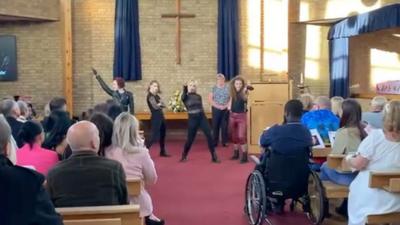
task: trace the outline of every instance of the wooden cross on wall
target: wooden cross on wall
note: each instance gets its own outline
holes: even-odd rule
[[[176,64],[181,64],[181,30],[180,19],[183,18],[194,18],[195,16],[195,14],[189,14],[181,13],[181,0],[176,0],[176,13],[166,14],[162,14],[161,17],[164,18],[175,18],[176,20],[176,38],[175,42],[176,48]]]

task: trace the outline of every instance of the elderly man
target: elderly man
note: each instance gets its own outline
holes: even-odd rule
[[[362,115],[362,121],[366,122],[370,127],[378,129],[382,129],[383,125],[383,109],[386,103],[387,103],[387,99],[383,96],[376,96],[371,100],[370,107],[371,112],[363,112]]]
[[[1,102],[0,107],[0,113],[2,113],[5,117],[12,131],[12,135],[16,142],[18,147],[22,147],[23,144],[21,139],[19,137],[19,132],[23,123],[17,120],[19,118],[20,114],[20,110],[18,104],[14,100],[8,99],[6,99]]]
[[[10,145],[9,143],[11,136],[11,129],[4,118],[0,116],[0,224],[5,225],[11,225],[22,224],[31,225],[35,224],[40,225],[55,225],[62,224],[60,217],[56,213],[49,197],[47,193],[43,187],[44,177],[40,174],[32,170],[17,166],[14,166],[7,157],[9,152]]]
[[[123,204],[128,204],[126,181],[124,170],[119,162],[98,156],[99,142],[99,132],[95,125],[88,121],[81,121],[70,127],[67,133],[67,142],[70,146],[72,150],[72,156],[54,167],[48,174],[47,184],[51,198],[56,207],[83,206],[118,205]]]
[[[320,96],[315,99],[313,109],[303,115],[301,119],[301,123],[307,126],[308,129],[317,129],[322,138],[324,142],[329,142],[329,131],[336,131],[339,127],[339,118],[330,111],[331,107],[331,102],[329,98],[325,96]]]

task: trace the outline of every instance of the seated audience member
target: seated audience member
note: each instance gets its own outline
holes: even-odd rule
[[[123,111],[123,108],[118,104],[114,102],[110,103],[108,103],[107,108],[107,115],[114,121],[118,115],[119,116]]]
[[[271,148],[276,152],[284,154],[293,154],[299,151],[305,151],[309,152],[313,144],[311,135],[309,131],[300,121],[303,111],[303,107],[302,103],[298,100],[290,100],[285,104],[284,111],[285,123],[282,125],[275,125],[268,129],[263,132],[260,138],[260,144],[264,149]]]
[[[362,121],[366,122],[370,127],[378,129],[382,129],[383,125],[383,109],[386,103],[387,103],[387,99],[383,96],[376,96],[371,100],[370,107],[371,112],[363,112],[362,115]]]
[[[147,149],[144,144],[144,140],[140,137],[138,127],[139,129],[139,124],[136,118],[128,112],[122,112],[116,119],[114,125],[114,130],[112,139],[113,143],[113,148],[106,150],[105,154],[107,158],[113,159],[119,161],[123,166],[126,174],[128,178],[140,178],[147,184],[153,184],[157,181],[157,176],[154,164]],[[141,192],[137,199],[133,199],[134,203],[139,203],[140,207],[140,216],[145,218],[146,225],[160,225],[164,224],[164,221],[157,218],[153,213],[153,207],[151,198],[148,192],[147,192],[143,186]]]
[[[42,123],[45,133],[49,132],[53,127],[55,121],[53,121],[50,119],[51,115],[55,112],[58,112],[58,116],[62,115],[62,117],[70,119],[68,112],[65,110],[67,110],[66,101],[64,98],[59,97],[55,97],[49,102],[48,106],[50,111],[49,115],[44,118],[42,122]]]
[[[23,123],[30,119],[31,117],[29,113],[30,113],[29,110],[28,105],[25,101],[19,100],[17,103],[20,110],[20,115],[17,120]]]
[[[104,156],[105,154],[105,150],[110,147],[112,143],[113,125],[113,121],[106,114],[97,112],[93,114],[92,114],[90,118],[90,121],[95,124],[99,131],[100,143],[99,148],[99,152],[98,152],[100,156]]]
[[[317,129],[322,138],[325,143],[329,143],[329,138],[328,131],[336,131],[339,127],[339,121],[338,117],[333,114],[330,110],[331,106],[331,103],[329,98],[325,96],[318,96],[315,101],[313,108],[310,112],[306,113],[302,116],[301,121],[304,125],[306,125],[308,129]]]
[[[332,113],[338,117],[339,118],[341,117],[342,111],[342,104],[344,100],[342,97],[338,96],[335,96],[330,99],[331,103],[331,109]]]
[[[73,152],[71,157],[59,163],[48,173],[47,182],[48,190],[55,207],[93,206],[128,204],[126,181],[124,170],[119,162],[98,156],[99,138],[99,132],[95,125],[88,121],[80,121],[69,128],[67,135],[67,141]]]
[[[9,141],[11,137],[11,129],[3,117],[0,117],[0,201],[0,224],[5,225],[61,225],[62,223],[61,219],[56,213],[48,195],[43,186],[44,180],[45,182],[44,176],[32,170],[17,166],[14,166],[8,158],[9,148],[10,146]]]
[[[32,103],[28,103],[28,114],[29,114],[31,118],[28,119],[36,118],[37,114],[35,109],[34,108]]]
[[[13,164],[15,165],[17,161],[16,150],[17,152],[18,147],[15,140],[12,136],[10,136],[8,152],[7,157],[12,163]],[[0,119],[5,121],[7,122],[3,114],[0,114]],[[8,123],[7,124],[8,126]]]
[[[60,160],[64,154],[65,149],[67,148],[66,135],[69,128],[72,124],[72,122],[66,113],[62,111],[53,111],[47,119],[47,124],[52,124],[50,130],[45,134],[45,138],[44,142],[42,146],[47,149],[51,150],[56,151],[59,156]]]
[[[299,95],[299,99],[303,105],[303,113],[309,112],[313,107],[313,104],[314,98],[311,94],[307,93],[306,93]]]
[[[19,139],[18,134],[23,123],[17,120],[19,118],[20,112],[18,105],[15,101],[10,99],[7,99],[2,101],[0,108],[0,113],[2,113],[6,119],[12,131],[12,135],[16,142],[18,147],[22,147],[23,144],[21,140]]]
[[[373,130],[361,143],[355,155],[346,157],[346,160],[350,167],[359,171],[358,175],[353,181],[350,186],[348,209],[349,211],[349,225],[362,225],[366,224],[366,217],[370,214],[383,214],[393,212],[400,212],[400,195],[388,192],[382,189],[369,187],[369,175],[371,171],[381,171],[400,170],[400,101],[390,101],[384,108],[383,129]]]
[[[93,109],[93,112],[98,112],[102,113],[107,114],[108,106],[108,104],[106,103],[98,103],[100,104],[96,104]]]
[[[340,129],[338,129],[335,136],[335,140],[333,145],[331,154],[354,154],[362,140],[368,135],[364,130],[364,126],[361,121],[361,114],[362,112],[361,107],[357,101],[352,99],[348,99],[343,101],[342,108],[343,108],[342,115],[340,122]],[[321,180],[329,180],[335,183],[340,185],[344,185],[348,186],[353,181],[357,174],[349,172],[347,173],[341,173],[332,168],[329,168],[326,162],[320,167],[321,171],[320,176]],[[342,215],[347,216],[347,199],[341,204],[341,206],[336,209],[336,212]]]
[[[58,160],[58,156],[56,152],[45,149],[40,146],[44,140],[44,135],[43,130],[41,126],[38,122],[32,121],[26,121],[22,126],[19,135],[20,138],[24,144],[22,148],[17,151],[17,165],[24,166],[34,166],[35,170],[46,176],[49,170],[57,164]]]

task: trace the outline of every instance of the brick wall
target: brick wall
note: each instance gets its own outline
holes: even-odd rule
[[[55,0],[0,0],[0,14],[3,15],[18,16],[34,18],[45,19],[50,19],[54,20],[59,18],[59,1]]]

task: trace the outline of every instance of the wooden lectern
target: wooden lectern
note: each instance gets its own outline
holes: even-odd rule
[[[249,92],[248,100],[247,127],[247,136],[249,152],[251,154],[256,154],[260,153],[259,138],[262,133],[266,128],[283,122],[284,108],[285,103],[292,98],[292,81],[287,82],[265,83],[252,83],[254,90]]]

